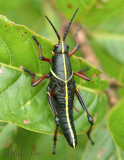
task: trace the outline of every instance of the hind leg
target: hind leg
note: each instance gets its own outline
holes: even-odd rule
[[[47,89],[48,101],[53,114],[55,118],[56,128],[54,133],[54,137],[53,141],[54,139],[53,148],[53,152],[51,153],[55,154],[56,144],[57,139],[57,135],[59,124],[59,118],[58,118],[56,110],[54,105],[53,98],[54,92],[48,87]]]
[[[85,103],[82,96],[81,95],[81,94],[75,86],[75,93],[78,99],[84,110],[90,124],[91,124],[89,130],[87,131],[87,135],[93,145],[94,143],[92,139],[91,140],[90,134],[92,130],[92,126],[94,122],[93,123],[93,119],[89,113]]]

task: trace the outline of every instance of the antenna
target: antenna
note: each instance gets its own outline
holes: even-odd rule
[[[75,12],[68,25],[66,29],[63,37],[63,40],[64,42],[66,37],[71,24],[79,8],[77,8]]]
[[[46,15],[45,16],[46,18],[51,25],[55,32],[57,36],[59,41],[60,41],[60,36],[52,23]]]

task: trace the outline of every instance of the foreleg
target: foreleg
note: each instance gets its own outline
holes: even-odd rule
[[[82,27],[79,27],[75,34],[76,45],[73,50],[69,53],[69,57],[71,57],[79,48],[78,35],[78,33]]]
[[[39,42],[34,35],[33,38],[35,41],[39,49],[39,56],[40,60],[45,61],[51,63],[51,59],[43,57],[41,53],[42,53],[41,48],[41,46]]]

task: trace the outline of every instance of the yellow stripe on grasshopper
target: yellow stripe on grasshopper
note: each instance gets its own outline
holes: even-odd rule
[[[64,44],[62,40],[62,54],[64,54]]]
[[[68,103],[68,92],[67,79],[67,71],[65,59],[65,55],[63,54],[63,59],[64,67],[65,81],[65,102],[66,108],[65,106],[66,115],[68,126],[70,130],[71,136],[73,140],[73,146],[75,149],[75,142],[74,135],[71,125],[69,117]],[[63,48],[64,50],[63,45],[63,41],[62,44],[62,53],[65,53],[64,52],[64,51]]]

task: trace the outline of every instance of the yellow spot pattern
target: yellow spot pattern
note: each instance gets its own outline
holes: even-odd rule
[[[53,50],[52,52],[51,50],[52,54],[53,56],[54,54]]]

